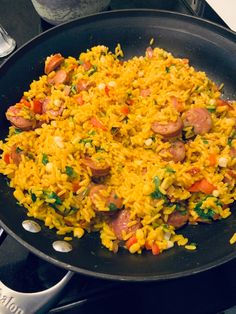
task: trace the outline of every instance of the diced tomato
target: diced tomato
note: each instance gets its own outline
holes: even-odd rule
[[[104,131],[105,131],[108,129],[103,125],[104,124],[95,117],[92,117],[90,120],[91,124],[96,128],[98,128]]]
[[[223,106],[227,107],[228,110],[233,109],[233,107],[230,102],[222,99],[217,99],[216,102],[216,104],[218,107]]]
[[[199,191],[200,183],[202,181],[197,181],[193,184],[191,184],[193,185],[189,187],[188,190],[190,192],[199,192],[200,190]]]
[[[208,180],[204,178],[204,179],[198,181],[193,184],[188,190],[190,192],[201,192],[207,194],[212,194],[213,191],[217,189],[216,188],[214,185],[207,181]]]
[[[152,246],[153,242],[147,241],[146,240],[145,245],[146,250],[151,250],[152,248]]]
[[[9,164],[10,162],[10,155],[11,154],[8,153],[4,154],[4,160],[6,164]]]
[[[127,240],[125,244],[128,249],[134,244],[137,243],[137,239],[135,235],[133,236]]]
[[[210,166],[215,166],[217,162],[216,154],[210,154],[209,156],[209,160]]]
[[[187,172],[194,176],[195,175],[199,173],[200,171],[200,169],[196,167],[194,167],[189,170]]]
[[[185,58],[182,59],[182,60],[184,64],[188,64],[189,63],[189,59]]]
[[[74,182],[72,186],[73,192],[74,193],[78,192],[77,191],[80,187],[80,183],[78,182]]]
[[[120,110],[122,114],[127,115],[128,115],[130,111],[128,106],[123,106],[123,108],[122,106]]]
[[[215,189],[216,191],[216,187],[205,179],[203,179],[202,181],[201,179],[200,187],[200,191],[206,194],[211,194]]]
[[[154,242],[152,245],[152,249],[151,247],[152,253],[153,255],[157,255],[160,254],[160,250],[157,244]]]
[[[129,98],[129,99],[126,100],[126,103],[131,106],[134,104],[134,100]]]
[[[148,58],[152,58],[153,56],[153,51],[152,47],[148,47],[146,50],[146,53]]]
[[[34,113],[38,114],[42,114],[42,102],[39,100],[34,99],[33,102],[33,109]]]
[[[174,96],[172,96],[171,99],[172,104],[175,109],[179,112],[183,112],[185,108],[184,109],[184,104],[182,102],[178,101],[178,99]]]
[[[91,69],[92,65],[90,61],[84,61],[83,65],[82,65],[85,71],[87,71]]]
[[[105,92],[107,96],[110,96],[110,88],[107,86],[105,86]]]
[[[76,102],[81,106],[85,103],[84,102],[82,95],[79,95],[75,97]]]
[[[20,103],[21,103],[27,107],[31,108],[31,105],[29,101],[27,101],[23,96],[20,101]]]

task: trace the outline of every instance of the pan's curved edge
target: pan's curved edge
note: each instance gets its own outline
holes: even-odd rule
[[[5,224],[0,221],[0,226],[13,238],[34,254],[49,263],[53,264],[58,267],[83,275],[99,279],[115,281],[134,282],[145,282],[164,281],[173,279],[177,279],[186,277],[196,275],[204,271],[210,270],[220,266],[236,258],[236,253],[232,253],[223,258],[219,259],[216,264],[216,262],[212,262],[207,264],[203,266],[199,266],[192,270],[184,271],[170,275],[168,274],[164,275],[160,275],[156,274],[150,276],[144,275],[139,276],[119,275],[112,275],[95,271],[91,271],[73,266],[65,263],[53,258],[39,250],[25,241],[16,234],[9,229]]]
[[[188,14],[174,12],[165,10],[145,9],[125,9],[123,10],[116,10],[108,12],[102,12],[75,19],[74,20],[57,25],[39,34],[28,41],[19,48],[12,53],[8,58],[6,58],[0,66],[0,70],[6,66],[9,62],[9,61],[13,60],[15,56],[27,49],[30,45],[35,44],[43,37],[45,37],[49,34],[51,35],[56,32],[60,32],[61,29],[67,27],[71,27],[75,24],[82,24],[93,21],[97,19],[110,18],[117,16],[122,17],[132,14],[136,15],[140,14],[153,14],[157,16],[162,16],[166,15],[174,17],[180,17],[184,19],[194,21],[203,25],[207,25],[213,28],[215,32],[216,30],[224,36],[229,37],[227,36],[234,38],[236,43],[236,32],[225,27],[205,19],[199,17],[187,15]]]

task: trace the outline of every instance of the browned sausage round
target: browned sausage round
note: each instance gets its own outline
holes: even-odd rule
[[[148,47],[146,50],[146,54],[148,58],[152,58],[153,56],[153,51],[152,47]]]
[[[123,203],[122,199],[117,196],[115,192],[116,191],[112,191],[108,197],[103,196],[101,192],[107,189],[107,186],[105,185],[95,185],[90,188],[89,195],[93,204],[95,207],[96,210],[96,203],[97,197],[98,197],[104,201],[106,206],[110,209],[110,212],[114,212],[114,214],[117,209],[121,209],[123,207]]]
[[[82,91],[88,91],[91,87],[95,87],[96,86],[95,82],[89,82],[84,79],[82,79],[79,81],[78,82],[76,86],[76,90],[78,93]]]
[[[126,233],[135,233],[137,229],[139,229],[141,226],[140,219],[139,221],[138,219],[136,224],[132,226],[128,226],[128,225],[131,221],[130,218],[130,214],[128,209],[124,209],[120,211],[119,211],[115,217],[112,217],[111,223],[111,227],[112,227],[117,239],[122,240],[122,230]]]
[[[156,133],[160,134],[161,135],[165,138],[169,138],[177,136],[180,134],[183,128],[183,123],[181,118],[179,116],[176,121],[170,121],[165,124],[161,122],[155,121],[152,124],[152,130]]]
[[[110,166],[106,163],[100,164],[97,162],[96,162],[89,157],[84,157],[86,158],[81,159],[81,162],[83,166],[90,168],[91,172],[92,172],[92,176],[99,177],[105,176],[109,174],[110,170]]]
[[[47,96],[43,102],[42,107],[42,113],[48,113],[51,118],[54,118],[59,116],[62,115],[63,111],[65,108],[62,103],[60,107],[58,107],[58,110],[51,109],[47,108],[49,107],[50,98],[48,97]]]
[[[140,95],[145,98],[146,97],[147,97],[151,94],[151,90],[149,89],[143,89],[140,91]]]
[[[180,162],[184,160],[186,152],[184,143],[180,141],[176,141],[172,143],[171,142],[171,147],[169,148],[169,152],[170,152],[172,156],[172,160],[175,162]]]
[[[64,59],[64,57],[59,53],[57,54],[55,54],[48,57],[47,58],[45,62],[45,66],[44,71],[46,75],[47,73],[47,75],[51,72],[55,70],[57,68],[63,63]]]
[[[10,156],[14,164],[19,165],[19,163],[20,163],[22,159],[22,155],[23,153],[22,151],[18,151],[17,148],[17,144],[14,144],[11,148]]]
[[[171,225],[177,229],[185,225],[188,221],[189,217],[189,213],[184,214],[178,211],[175,211],[169,215],[167,223],[170,225]]]
[[[236,158],[236,149],[233,147],[231,147],[230,150],[230,155],[232,158]]]
[[[205,108],[193,108],[188,110],[183,114],[183,118],[184,126],[189,126],[193,127],[194,133],[197,134],[204,134],[208,132],[209,132],[212,127],[212,120],[211,115],[207,109]]]
[[[55,75],[52,77],[48,78],[48,82],[51,84],[55,84],[55,85],[59,84],[63,84],[67,82],[68,80],[68,74],[65,70],[61,69],[57,71],[56,71]]]
[[[10,121],[12,125],[19,129],[27,131],[33,129],[36,123],[35,119],[25,119],[24,117],[20,116],[22,109],[15,106],[10,106],[7,111],[6,114],[6,118]]]

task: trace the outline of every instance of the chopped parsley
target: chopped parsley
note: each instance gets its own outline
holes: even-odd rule
[[[113,203],[109,203],[108,207],[110,211],[117,211],[118,210],[117,206]]]
[[[216,110],[216,108],[214,107],[208,107],[207,110],[211,113],[215,112]]]
[[[76,174],[73,168],[69,166],[66,166],[65,169],[65,171],[68,176],[74,178],[72,177],[76,177]]]
[[[65,210],[63,214],[67,216],[68,216],[72,215],[78,211],[78,208],[71,206],[73,207],[69,207],[71,208]]]
[[[96,71],[97,73],[97,67],[98,66],[94,65],[92,67],[88,72],[88,76],[89,76],[93,75]]]
[[[206,200],[207,196],[206,198],[199,202],[197,204],[194,209],[198,215],[200,217],[207,220],[212,219],[213,219],[213,218],[215,214],[215,213],[211,208],[207,209],[207,212],[204,211],[201,207],[203,203]]]
[[[62,202],[60,198],[56,193],[52,191],[53,192],[45,191],[44,194],[46,197],[46,198],[51,199],[55,200],[54,201],[53,205],[54,204],[57,205],[62,205]],[[50,204],[51,206],[51,203]]]
[[[171,173],[176,173],[176,171],[170,167],[168,166],[165,168],[166,172]]]
[[[80,143],[87,144],[85,143],[90,143],[91,144],[92,143],[92,139],[88,138],[84,138],[86,139],[82,139],[78,142]]]
[[[42,161],[43,165],[45,165],[49,162],[47,154],[43,153],[42,157]]]
[[[154,199],[166,199],[166,197],[161,193],[159,189],[160,183],[160,178],[159,180],[158,176],[155,176],[153,180],[155,186],[155,190],[149,195]]]
[[[76,85],[72,85],[70,89],[70,91],[74,94],[78,93],[77,92],[77,90]]]
[[[23,150],[21,148],[17,147],[16,149],[16,153],[21,153]]]
[[[18,134],[22,132],[22,130],[17,128],[15,128],[14,131],[15,134]]]
[[[235,138],[236,140],[236,132],[234,131],[232,135],[228,138],[228,141],[227,143],[230,147],[232,144],[232,142]]]
[[[33,202],[36,202],[37,198],[35,194],[32,192],[30,192],[30,195]]]

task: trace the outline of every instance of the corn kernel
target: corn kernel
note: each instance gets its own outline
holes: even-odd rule
[[[82,228],[78,227],[74,229],[73,234],[74,232],[74,237],[76,237],[81,238],[84,234],[84,230]]]
[[[129,252],[133,254],[134,253],[135,253],[140,250],[140,246],[139,243],[134,243],[134,244],[130,246],[129,251]]]
[[[185,245],[185,249],[190,250],[196,250],[196,245]]]
[[[231,243],[229,244],[233,244],[236,243],[236,233],[234,233],[229,242]]]

